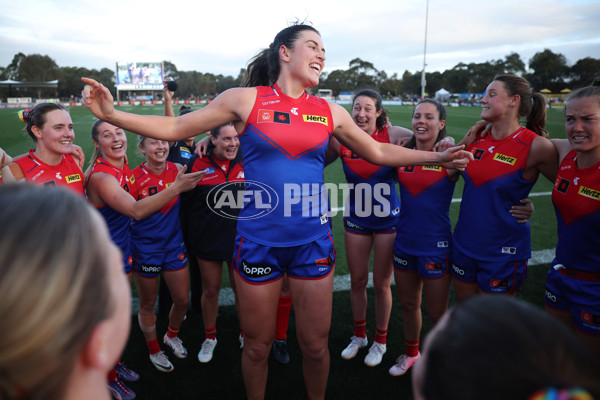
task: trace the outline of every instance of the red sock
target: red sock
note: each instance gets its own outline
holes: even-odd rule
[[[366,319],[364,320],[358,321],[354,321],[354,336],[359,337],[365,338],[366,336]]]
[[[279,299],[276,321],[275,340],[283,340],[287,339],[287,334],[289,319],[290,312],[292,307],[291,296],[280,296]]]
[[[112,382],[113,380],[117,379],[117,376],[115,368],[114,368],[109,371],[107,379],[108,379],[108,382]]]
[[[150,341],[146,341],[147,346],[150,354],[151,355],[155,354],[161,351],[161,349],[159,345],[158,340],[156,337],[155,339],[154,339]]]
[[[405,343],[405,354],[410,357],[416,357],[419,351],[419,340],[413,341],[406,340]]]
[[[376,328],[376,332],[375,336],[374,341],[381,344],[386,344],[387,334],[387,329],[385,330],[381,330]]]
[[[178,336],[179,328],[175,328],[170,325],[169,325],[167,333],[167,335],[169,338],[173,338]]]
[[[217,330],[215,325],[214,327],[207,329],[205,329],[205,338],[208,339],[212,339],[212,340],[216,339],[216,334]]]

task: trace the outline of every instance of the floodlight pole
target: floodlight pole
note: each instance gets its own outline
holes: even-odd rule
[[[426,78],[425,72],[426,62],[426,55],[427,41],[428,19],[428,10],[429,0],[427,0],[426,5],[426,17],[425,30],[424,51],[424,57],[422,74],[421,79],[421,99],[423,99],[425,94]]]

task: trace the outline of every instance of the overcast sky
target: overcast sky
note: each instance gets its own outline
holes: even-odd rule
[[[295,19],[310,21],[321,33],[326,51],[326,71],[347,68],[350,60],[358,57],[391,74],[421,71],[423,64],[426,12],[426,0],[297,0],[293,2],[285,0],[193,0],[164,1],[146,0],[0,0],[0,66],[7,67],[16,53],[49,55],[60,67],[115,68],[115,62],[170,60],[180,70],[237,76],[239,72],[256,53],[268,46],[277,33]],[[426,71],[443,71],[451,68],[461,61],[467,63],[502,59],[511,52],[518,52],[526,64],[534,54],[547,48],[564,55],[569,65],[584,57],[600,58],[600,0],[429,0]]]

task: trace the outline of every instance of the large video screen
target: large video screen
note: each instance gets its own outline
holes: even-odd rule
[[[125,62],[121,63],[117,63],[117,89],[122,90],[162,90],[163,86],[163,67],[162,62]]]

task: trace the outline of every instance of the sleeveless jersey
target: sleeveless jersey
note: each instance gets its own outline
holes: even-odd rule
[[[438,255],[449,254],[451,247],[452,234],[449,210],[455,185],[448,175],[447,170],[439,166],[409,166],[397,168],[401,201],[400,212],[395,241],[406,253],[417,256]]]
[[[23,172],[26,180],[33,183],[46,186],[50,185],[54,185],[66,187],[74,191],[80,195],[84,195],[83,178],[83,173],[71,154],[63,155],[60,163],[56,165],[48,165],[34,155],[34,150],[30,150],[29,153],[15,160]]]
[[[379,229],[397,225],[400,201],[395,186],[394,175],[397,168],[374,165],[364,160],[340,143],[340,154],[346,179],[350,186],[348,194],[346,215],[356,222],[361,226],[371,229]],[[387,127],[377,130],[370,136],[380,143],[390,143]]]
[[[326,235],[330,230],[327,214],[327,191],[323,179],[325,153],[333,127],[331,111],[327,101],[305,93],[297,100],[282,93],[276,84],[272,87],[257,87],[257,97],[243,132],[239,134],[246,182],[245,204],[239,215],[238,233],[262,245],[278,247],[299,245],[311,242]]]
[[[161,253],[180,248],[183,243],[183,239],[179,217],[180,206],[179,195],[158,211],[140,220],[131,220],[131,235],[132,247],[136,253],[146,254],[151,253]],[[150,172],[143,163],[134,169],[132,173],[136,183],[134,197],[138,200],[157,194],[172,184],[176,177],[178,172],[176,165],[170,162],[166,162],[165,170],[159,176]]]
[[[201,259],[231,261],[233,254],[236,233],[237,219],[240,209],[234,199],[238,199],[239,194],[244,191],[244,171],[240,162],[239,156],[233,160],[221,160],[210,154],[206,157],[200,158],[194,156],[190,173],[208,169],[208,173],[204,175],[195,188],[183,195],[185,207],[187,207],[189,220],[187,232],[192,252]]]
[[[538,135],[525,128],[519,128],[515,133],[501,140],[496,140],[489,135],[476,140],[466,148],[473,153],[474,161],[470,162],[463,173],[465,182],[459,216],[454,233],[454,244],[460,251],[473,258],[485,261],[493,261],[497,262],[529,259],[531,255],[530,230],[529,222],[525,224],[519,224],[509,211],[512,206],[518,204],[520,199],[527,198],[537,179],[527,180],[523,178],[523,174],[532,142]]]
[[[576,151],[571,151],[565,157],[561,163],[552,193],[552,199],[555,209],[557,218],[558,240],[556,251],[556,261],[568,268],[591,272],[600,272],[600,163],[588,168],[579,169],[576,164]]]
[[[109,205],[105,205],[97,209],[99,210],[106,222],[113,241],[123,252],[124,257],[130,256],[130,228],[131,218],[114,210]],[[100,157],[96,161],[90,174],[90,178],[95,173],[104,172],[114,177],[122,188],[135,198],[132,193],[135,193],[135,180],[126,162],[121,170],[107,162]]]

